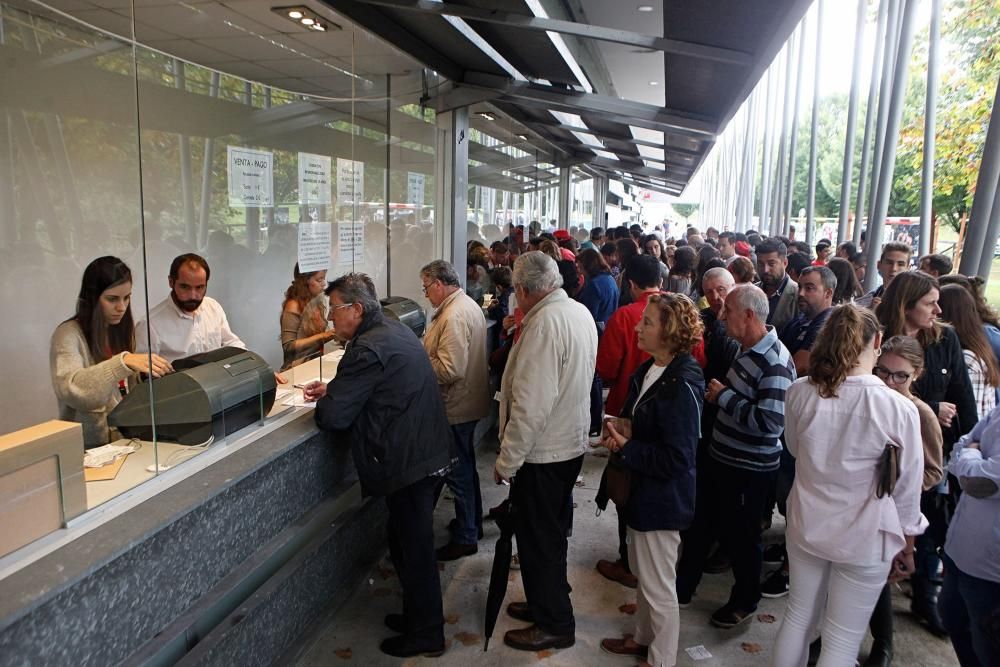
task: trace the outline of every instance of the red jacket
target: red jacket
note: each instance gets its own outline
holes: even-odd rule
[[[641,318],[647,302],[641,301],[618,308],[608,321],[599,343],[596,367],[597,374],[610,389],[605,408],[606,415],[618,416],[627,397],[631,375],[651,356],[638,348],[635,328]],[[706,362],[703,341],[699,341],[691,353],[703,370]]]

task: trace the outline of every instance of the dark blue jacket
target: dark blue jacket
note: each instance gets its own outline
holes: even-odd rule
[[[606,323],[618,306],[619,293],[617,285],[610,273],[600,273],[593,277],[586,279],[583,287],[577,296],[577,300],[588,308],[597,323]]]
[[[632,529],[642,531],[688,529],[694,517],[696,488],[696,457],[705,384],[701,368],[689,353],[677,356],[666,368],[661,376],[639,400],[638,396],[644,378],[653,361],[649,360],[642,364],[632,376],[630,390],[621,416],[632,418],[632,437],[619,452],[631,472],[630,494],[626,509],[626,523]]]
[[[387,495],[450,466],[454,453],[454,443],[435,375],[425,349],[410,328],[375,311],[366,316],[353,339],[348,343],[333,380],[328,383],[326,395],[317,402],[315,413],[316,423],[320,428],[348,438],[363,493],[376,496]]]

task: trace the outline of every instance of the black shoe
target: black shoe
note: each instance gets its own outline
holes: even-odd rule
[[[513,602],[508,605],[506,610],[508,615],[517,620],[530,623],[534,622],[533,616],[527,603],[525,602]]]
[[[936,601],[937,594],[916,596],[911,600],[911,612],[924,622],[925,626],[931,633],[940,638],[948,638],[948,633],[938,612]]]
[[[394,657],[405,658],[417,656],[438,657],[444,653],[445,645],[443,639],[440,643],[414,640],[402,635],[384,639],[380,644],[381,652]]]
[[[867,658],[863,664],[863,667],[888,667],[891,665],[893,656],[893,647],[891,643],[883,641],[877,640],[873,642],[871,650]]]
[[[715,612],[710,619],[711,624],[716,627],[727,629],[735,627],[752,619],[754,613],[756,608],[748,610],[738,609],[734,606],[726,604]]]
[[[516,649],[535,652],[551,648],[567,648],[575,645],[575,635],[558,635],[550,634],[536,625],[532,625],[527,628],[509,631],[504,634],[504,644]]]
[[[787,596],[789,591],[789,574],[783,571],[779,568],[769,575],[765,580],[761,586],[761,596],[772,599]]]
[[[459,527],[458,519],[453,518],[448,525],[449,531],[453,534],[457,532]],[[482,540],[484,536],[483,526],[480,524],[477,530],[477,535],[479,540]]]
[[[765,548],[763,552],[763,557],[762,559],[764,564],[777,565],[783,564],[786,557],[785,545],[782,543],[775,543]]]
[[[384,618],[384,625],[389,629],[399,634],[405,634],[406,630],[406,620],[404,614],[396,613],[389,613]]]
[[[478,553],[478,547],[476,544],[466,545],[449,542],[448,544],[436,550],[436,557],[438,561],[452,561],[467,556]]]

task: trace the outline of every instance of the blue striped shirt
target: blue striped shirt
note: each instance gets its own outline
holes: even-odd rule
[[[710,451],[712,457],[721,463],[746,470],[765,472],[778,470],[782,446],[779,439],[784,429],[785,395],[796,376],[793,360],[787,349],[779,340],[773,327],[768,326],[766,335],[751,348],[741,351],[730,368],[725,380],[726,387],[718,396],[719,411],[716,419]]]

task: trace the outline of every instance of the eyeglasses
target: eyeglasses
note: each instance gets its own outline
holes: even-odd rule
[[[913,374],[900,371],[893,372],[881,365],[876,365],[873,370],[874,374],[885,382],[891,379],[894,384],[901,384],[906,382]]]
[[[354,303],[347,303],[345,304],[331,304],[330,308],[331,312],[337,310],[355,305]]]
[[[422,290],[424,295],[426,296],[429,288],[434,285],[435,282],[439,281],[435,280],[430,283],[422,285]]]

